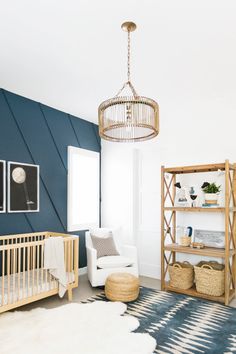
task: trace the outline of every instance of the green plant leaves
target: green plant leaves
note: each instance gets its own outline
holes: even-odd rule
[[[215,193],[219,193],[221,189],[220,190],[221,186],[219,185],[218,187],[215,183],[211,183],[209,184],[203,188],[202,189],[204,193],[211,193],[209,194]]]

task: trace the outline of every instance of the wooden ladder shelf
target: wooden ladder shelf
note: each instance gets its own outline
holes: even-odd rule
[[[230,164],[227,159],[224,163],[203,165],[166,168],[162,165],[161,174],[161,282],[162,290],[171,291],[198,297],[210,300],[218,301],[227,305],[235,297],[236,289],[236,164]],[[225,264],[225,292],[222,296],[218,297],[198,293],[194,287],[188,290],[184,290],[171,287],[166,279],[168,271],[169,264],[175,262],[177,253],[193,254],[198,256],[217,257],[223,259]],[[176,177],[178,174],[212,172],[220,170],[225,171],[225,206],[217,208],[185,207],[175,207],[175,189]],[[181,246],[176,243],[176,217],[178,212],[223,213],[225,221],[225,248],[221,249],[206,247],[203,249],[193,249],[189,247],[185,247]],[[166,245],[167,236],[172,242]]]

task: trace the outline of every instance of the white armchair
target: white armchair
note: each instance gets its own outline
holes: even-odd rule
[[[88,278],[90,282],[93,287],[105,285],[106,278],[112,273],[121,272],[126,272],[138,276],[138,268],[137,247],[129,245],[124,245],[120,247],[116,242],[116,246],[121,256],[108,256],[97,258],[97,251],[93,246],[90,234],[90,231],[86,231],[86,242],[87,262]],[[107,229],[97,229],[101,232],[96,233],[96,236],[103,237],[106,230],[111,231]]]

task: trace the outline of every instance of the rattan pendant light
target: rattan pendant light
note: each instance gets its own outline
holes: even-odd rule
[[[124,84],[116,96],[101,103],[98,109],[99,121],[99,133],[101,138],[111,141],[120,142],[135,142],[147,140],[153,138],[159,134],[159,113],[158,104],[152,99],[138,95],[134,87],[131,82],[130,71],[130,33],[136,29],[136,24],[132,22],[126,22],[122,24],[121,28],[128,33],[127,81]],[[130,95],[122,95],[122,93],[127,87],[130,91]]]

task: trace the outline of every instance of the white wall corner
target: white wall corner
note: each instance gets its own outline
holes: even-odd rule
[[[79,269],[78,272],[79,270],[79,275],[82,275],[87,274],[87,267],[82,267],[84,268],[79,268]]]
[[[142,263],[139,266],[139,272],[141,276],[144,276],[156,279],[161,279],[161,267],[154,264]]]

